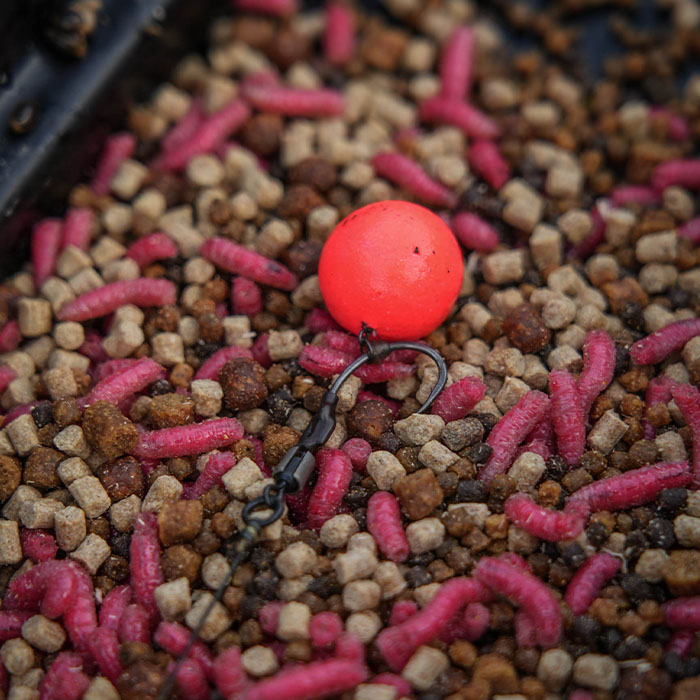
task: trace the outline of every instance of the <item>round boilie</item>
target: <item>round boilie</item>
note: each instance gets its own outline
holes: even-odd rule
[[[461,250],[451,230],[436,214],[421,206],[407,202],[390,200],[367,205],[349,215],[338,224],[324,245],[319,264],[319,277],[321,292],[328,311],[341,326],[354,333],[361,331],[363,322],[375,329],[379,338],[386,340],[413,340],[427,335],[444,321],[456,299],[462,284],[463,268]]]

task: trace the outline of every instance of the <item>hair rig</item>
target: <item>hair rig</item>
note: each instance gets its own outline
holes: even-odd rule
[[[443,389],[447,378],[447,369],[444,360],[438,351],[422,343],[407,341],[389,342],[369,339],[375,331],[364,323],[358,338],[363,353],[345,368],[324,395],[320,409],[314,416],[302,434],[298,443],[287,451],[274,471],[274,483],[266,486],[262,495],[248,503],[241,513],[245,526],[230,545],[227,552],[231,566],[192,632],[186,645],[158,695],[158,700],[164,700],[169,697],[176,676],[182,661],[186,657],[204,625],[216,602],[220,600],[233,578],[238,567],[246,558],[255,544],[262,530],[282,517],[284,510],[284,495],[298,493],[305,485],[316,467],[314,453],[324,445],[336,427],[335,413],[338,400],[338,392],[347,379],[363,364],[382,361],[394,350],[408,349],[428,355],[437,365],[439,373],[436,384],[423,404],[416,412],[420,414],[427,410]]]

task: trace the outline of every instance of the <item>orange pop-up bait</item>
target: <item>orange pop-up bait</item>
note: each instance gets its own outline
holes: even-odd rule
[[[363,322],[375,330],[378,337],[385,340],[415,340],[428,334],[444,321],[456,299],[462,284],[463,266],[460,248],[452,232],[439,217],[424,207],[404,201],[384,201],[368,205],[354,212],[340,222],[326,242],[320,259],[319,276],[321,291],[328,310],[336,321],[348,330],[357,333],[362,329]]]

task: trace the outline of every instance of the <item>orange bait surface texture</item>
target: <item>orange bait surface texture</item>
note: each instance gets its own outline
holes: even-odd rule
[[[322,295],[328,311],[341,326],[355,333],[361,330],[363,322],[375,329],[379,338],[386,340],[414,340],[429,334],[444,321],[456,299],[462,284],[463,268],[461,250],[452,232],[439,217],[424,207],[408,202],[391,200],[371,204],[356,210],[337,225],[324,246],[319,265],[319,278]]]

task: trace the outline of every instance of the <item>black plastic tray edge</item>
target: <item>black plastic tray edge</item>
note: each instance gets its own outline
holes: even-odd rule
[[[189,0],[105,0],[98,27],[91,37],[89,55],[81,61],[56,55],[39,43],[33,43],[14,68],[10,85],[0,88],[0,128],[4,127],[17,104],[37,100],[40,109],[37,123],[29,134],[17,137],[4,130],[0,135],[0,273],[11,271],[26,250],[26,231],[40,215],[34,206],[41,195],[41,216],[53,211],[60,212],[69,188],[87,169],[93,161],[107,134],[123,120],[127,108],[134,95],[146,97],[150,89],[168,74],[184,45],[191,46],[202,40],[215,1],[193,3]]]

